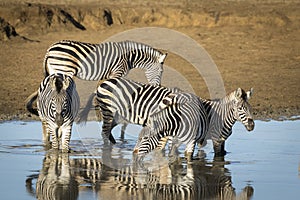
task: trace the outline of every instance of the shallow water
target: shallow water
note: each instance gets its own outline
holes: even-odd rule
[[[119,139],[113,149],[103,148],[102,141],[99,135],[100,129],[98,122],[89,122],[84,128],[78,125],[74,126],[71,143],[72,152],[68,155],[44,150],[41,140],[41,122],[16,122],[0,123],[0,174],[1,186],[0,191],[1,199],[44,199],[56,197],[56,199],[203,199],[226,199],[235,197],[239,199],[298,199],[300,194],[300,177],[299,173],[300,151],[300,121],[272,121],[268,122],[256,121],[256,126],[254,132],[247,132],[240,122],[234,126],[233,134],[226,143],[226,149],[228,153],[224,158],[214,158],[211,143],[202,149],[201,154],[195,156],[196,160],[191,164],[187,164],[180,153],[182,159],[171,165],[168,164],[168,157],[159,152],[154,152],[145,158],[144,166],[135,167],[132,163],[132,152],[140,127],[131,124],[127,129],[124,142]],[[114,137],[118,138],[120,131],[120,125],[114,129]],[[184,152],[182,147],[179,152]]]

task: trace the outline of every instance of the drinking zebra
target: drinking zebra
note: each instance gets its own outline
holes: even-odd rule
[[[37,105],[38,111],[37,111],[42,122],[43,132],[43,140],[46,145],[50,145],[50,135],[52,140],[52,149],[58,149],[61,145],[61,149],[65,152],[69,152],[69,143],[71,135],[72,125],[74,120],[77,115],[79,108],[80,100],[77,92],[75,83],[71,77],[66,75],[60,74],[55,74],[48,76],[41,82],[37,95]],[[28,100],[26,106],[28,110],[33,110],[32,105],[33,101]]]
[[[150,84],[156,85],[160,85],[163,68],[163,64],[167,55],[158,50],[151,47],[145,44],[139,43],[132,41],[108,42],[97,44],[93,44],[75,41],[64,40],[53,44],[48,49],[44,59],[44,75],[46,76],[59,73],[68,75],[72,77],[75,76],[84,80],[102,80],[115,77],[121,77],[126,75],[132,68],[139,68],[145,70],[145,74],[147,79]],[[38,97],[36,92],[29,97],[32,102]],[[34,109],[28,111],[37,116],[37,111]],[[93,98],[92,94],[89,99]]]
[[[149,117],[149,126],[144,127],[141,132],[135,148],[134,153],[138,155],[138,159],[142,159],[145,154],[156,148],[160,144],[161,147],[165,145],[160,143],[167,142],[160,139],[166,137],[172,137],[176,144],[172,149],[171,156],[181,143],[187,143],[185,138],[189,138],[190,143],[186,147],[185,153],[188,153],[187,159],[190,159],[192,155],[195,139],[201,145],[205,144],[207,139],[212,139],[215,153],[216,156],[221,156],[227,154],[224,148],[225,144],[225,140],[232,134],[232,129],[233,125],[237,120],[242,122],[248,131],[252,131],[254,128],[254,124],[253,117],[251,113],[251,107],[248,101],[252,94],[252,90],[247,92],[239,88],[237,90],[231,93],[222,99],[216,100],[206,100],[197,97],[199,102],[197,103],[201,106],[200,113],[196,104],[193,106],[190,101],[184,102],[177,102],[181,98],[174,98],[174,103],[167,103],[166,108],[154,114]],[[194,120],[194,115],[198,115],[200,117],[202,125],[197,128],[204,128],[202,133],[205,140],[200,140],[195,137],[195,130],[191,129],[197,121]],[[182,120],[183,117],[185,117],[186,121]],[[178,96],[183,96],[179,92]],[[208,127],[203,126],[205,123]],[[177,94],[169,94],[173,96]],[[183,115],[187,113],[187,117]],[[194,113],[193,115],[187,112]],[[180,131],[185,129],[185,131]]]
[[[176,88],[169,88],[147,84],[143,84],[130,80],[123,78],[113,78],[103,82],[97,89],[96,98],[96,104],[99,105],[103,117],[102,134],[105,143],[108,143],[108,138],[112,143],[116,143],[110,131],[119,123],[132,123],[136,124],[145,125],[149,116],[158,110],[162,99],[172,92],[180,91]],[[80,115],[80,121],[86,121],[88,114],[92,105],[92,101],[90,101]]]
[[[163,100],[163,104],[166,104],[166,107],[160,111],[155,113],[150,116],[146,127],[143,128],[141,132],[138,140],[134,149],[134,154],[138,155],[140,159],[149,152],[158,147],[162,138],[168,137],[172,137],[172,146],[170,155],[174,156],[178,148],[181,144],[185,144],[185,155],[188,161],[191,161],[193,155],[196,142],[201,143],[205,140],[208,128],[207,119],[207,114],[202,103],[198,97],[189,93],[179,93],[175,94],[173,93]]]

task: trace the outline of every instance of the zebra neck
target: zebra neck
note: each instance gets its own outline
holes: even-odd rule
[[[212,138],[217,139],[226,140],[230,135],[232,131],[232,128],[233,124],[237,121],[236,117],[234,113],[234,105],[232,101],[225,97],[225,98],[218,100],[204,100],[203,103],[208,115],[209,125],[209,131],[210,133]]]
[[[125,51],[125,52],[127,56],[128,67],[131,69],[134,68],[146,69],[150,67],[151,66],[147,64],[146,65],[144,61],[146,57],[149,60],[150,57],[154,57],[156,52],[156,50],[149,46],[145,44],[135,42],[131,41],[122,41],[124,42],[120,42],[120,43]]]

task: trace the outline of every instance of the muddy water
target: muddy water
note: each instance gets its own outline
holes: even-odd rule
[[[99,199],[227,199],[231,198],[246,199],[298,199],[300,194],[300,169],[299,165],[300,159],[300,121],[256,121],[256,126],[254,132],[247,132],[239,122],[234,127],[233,134],[228,140],[225,147],[228,153],[225,157],[214,158],[212,150],[212,144],[210,143],[200,151],[195,152],[195,160],[191,164],[185,162],[181,153],[181,160],[169,165],[168,156],[160,152],[154,152],[145,158],[143,165],[135,166],[132,162],[132,152],[140,127],[132,125],[126,129],[125,140],[118,139],[116,144],[112,149],[103,147],[99,134],[100,130],[98,122],[89,122],[85,127],[75,126],[73,132],[71,144],[72,152],[68,155],[44,150],[41,141],[41,131],[40,122],[17,122],[0,123],[0,177],[1,185],[0,189],[1,199]],[[119,126],[114,129],[114,137],[118,138],[120,130]],[[182,147],[179,152],[184,152]]]

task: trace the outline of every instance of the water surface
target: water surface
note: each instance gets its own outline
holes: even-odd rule
[[[114,135],[117,140],[117,144],[112,149],[103,147],[102,141],[99,133],[101,130],[98,122],[89,122],[84,128],[78,125],[74,126],[71,143],[72,153],[64,154],[44,150],[41,140],[42,136],[40,122],[26,122],[18,121],[0,124],[0,153],[1,199],[44,199],[56,197],[58,199],[181,199],[226,199],[230,198],[247,199],[298,199],[300,194],[300,177],[299,173],[300,151],[300,121],[272,121],[268,122],[256,121],[256,126],[254,132],[247,132],[240,122],[234,126],[233,134],[227,141],[225,147],[228,153],[225,157],[214,158],[211,141],[200,151],[199,155],[195,155],[196,160],[189,164],[184,160],[182,153],[184,148],[180,149],[181,160],[169,165],[168,156],[156,151],[145,157],[144,167],[132,165],[132,151],[138,134],[141,129],[140,126],[131,125],[126,129],[125,140],[117,139],[120,132],[120,125],[114,129]]]

